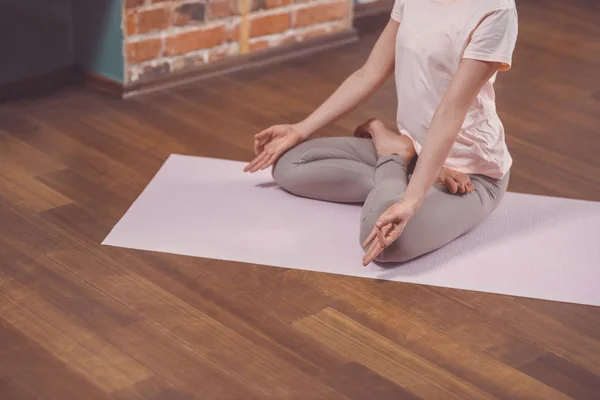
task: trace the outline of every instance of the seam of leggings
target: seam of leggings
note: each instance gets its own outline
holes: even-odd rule
[[[360,154],[356,149],[356,148],[348,143],[346,144],[351,148],[353,153],[354,153],[357,158],[358,159],[362,162],[370,166],[372,166],[371,165],[365,162],[360,155]]]
[[[367,165],[369,165],[360,160],[360,157],[356,157],[359,159],[346,158],[325,157],[313,160],[306,160],[307,155],[311,153],[323,149],[316,148],[306,150],[300,157],[298,161],[293,162],[293,164],[301,165],[302,164],[306,164],[317,161],[334,160],[347,160],[361,163]],[[329,151],[336,152],[336,151],[343,152],[342,150],[336,149],[328,149]]]
[[[404,167],[405,171],[407,168],[407,164],[403,158],[401,156],[397,155],[389,155],[387,156],[383,156],[378,158],[377,162],[376,167],[377,168],[388,162],[392,161],[396,162],[400,164]]]

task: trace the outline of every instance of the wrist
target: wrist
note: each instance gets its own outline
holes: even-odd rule
[[[418,196],[405,195],[405,196],[402,201],[404,203],[407,205],[415,212],[419,209],[422,203],[423,203],[424,197]]]
[[[307,139],[312,135],[313,131],[307,127],[303,120],[302,122],[297,123],[292,125],[292,129],[296,132],[300,134],[304,141],[305,140]]]

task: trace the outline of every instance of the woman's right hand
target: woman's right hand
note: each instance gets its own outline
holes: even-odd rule
[[[295,129],[293,125],[275,125],[255,135],[254,145],[254,149],[257,156],[244,168],[244,172],[254,172],[265,169],[274,164],[281,155],[304,140],[306,139],[302,134]]]

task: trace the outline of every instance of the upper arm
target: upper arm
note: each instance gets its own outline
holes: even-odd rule
[[[380,82],[388,78],[393,71],[394,68],[396,37],[398,29],[400,23],[391,17],[386,26],[374,46],[367,60],[362,68],[368,79]]]
[[[444,106],[454,105],[466,110],[472,103],[483,86],[496,72],[508,70],[511,66],[512,56],[516,43],[518,32],[518,25],[516,9],[512,8],[507,8],[494,11],[484,17],[473,31],[465,49],[460,65],[451,83],[442,100]]]
[[[442,99],[441,106],[453,106],[462,109],[466,112],[485,83],[489,81],[496,72],[502,67],[502,63],[477,60],[464,58],[463,59],[448,88]]]
[[[518,18],[516,8],[507,8],[493,11],[484,17],[478,24],[471,34],[469,41],[464,51],[463,58],[500,63],[500,70],[506,70],[510,69],[513,52],[515,47],[518,34]]]

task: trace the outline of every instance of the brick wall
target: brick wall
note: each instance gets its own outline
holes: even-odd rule
[[[343,30],[351,27],[352,0],[165,0],[124,0],[125,6],[123,29],[125,34],[124,49],[126,64],[126,80],[129,84],[212,62],[222,58],[284,45]]]

